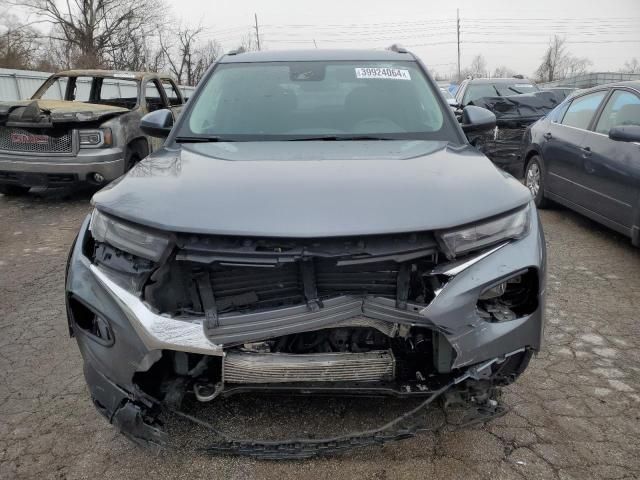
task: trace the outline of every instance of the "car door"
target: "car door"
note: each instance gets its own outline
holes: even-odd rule
[[[634,210],[637,206],[640,187],[640,145],[636,143],[611,140],[608,135],[611,128],[627,125],[640,125],[640,95],[631,89],[615,89],[602,109],[593,129],[585,135],[582,147],[584,153],[583,166],[579,180],[584,189],[585,207],[613,222],[629,229],[633,223]]]
[[[172,112],[174,117],[174,121],[176,120],[181,112],[184,102],[183,97],[179,89],[172,80],[163,78],[161,82],[170,108]]]
[[[146,106],[146,111],[151,112],[170,107],[165,93],[160,83],[155,79],[147,81],[144,86],[144,99]],[[164,139],[152,137],[149,137],[150,148],[152,152],[161,148],[164,142]]]
[[[582,188],[578,182],[579,174],[583,167],[583,154],[582,147],[584,138],[596,112],[607,94],[607,90],[601,90],[578,97],[571,101],[563,116],[556,122],[546,122],[546,130],[543,134],[544,140],[541,148],[546,170],[546,190],[573,203],[580,204],[584,203]]]

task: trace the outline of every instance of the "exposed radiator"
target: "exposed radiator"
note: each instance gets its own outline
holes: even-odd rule
[[[235,351],[227,352],[225,357],[223,374],[225,383],[242,383],[246,384],[308,382],[368,382],[389,381],[394,379],[395,371],[395,360],[390,350],[361,353],[328,353],[306,354],[260,353]]]

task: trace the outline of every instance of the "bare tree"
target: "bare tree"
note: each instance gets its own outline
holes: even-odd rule
[[[551,81],[585,73],[587,68],[592,63],[588,58],[575,57],[566,51],[566,39],[555,34],[551,39],[549,45],[542,58],[542,62],[536,71],[536,76],[539,81]]]
[[[13,4],[25,7],[35,14],[43,22],[48,22],[56,26],[54,40],[66,41],[70,48],[78,49],[78,57],[75,61],[78,67],[97,67],[106,64],[106,53],[129,47],[132,32],[141,35],[151,30],[162,10],[161,0],[68,0],[60,6],[56,0],[13,0]]]
[[[165,34],[161,34],[159,38],[160,46],[169,69],[179,82],[188,85],[195,85],[202,77],[210,65],[220,56],[221,46],[217,41],[204,39],[204,29],[200,27],[180,27]]]
[[[40,50],[41,44],[38,37],[38,33],[30,26],[20,23],[14,15],[3,16],[0,22],[0,66],[5,68],[26,69],[32,68]]]
[[[469,67],[465,68],[461,73],[462,78],[473,77],[475,78],[480,77],[484,77],[488,76],[486,60],[484,59],[483,55],[479,54],[473,58],[471,63]]]
[[[254,33],[249,32],[241,37],[240,42],[238,49],[245,51],[258,51],[257,41]]]
[[[640,73],[640,61],[635,57],[630,60],[625,62],[624,67],[619,71],[622,73]]]
[[[212,64],[219,58],[222,52],[222,47],[216,40],[209,40],[196,50],[196,57],[197,59],[195,68],[193,74],[194,85],[198,83],[209,67]]]
[[[494,70],[493,77],[496,78],[507,78],[512,77],[516,74],[515,73],[514,71],[505,66],[499,66]]]

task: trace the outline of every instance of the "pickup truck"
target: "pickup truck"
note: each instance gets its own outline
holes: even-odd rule
[[[0,102],[0,194],[17,195],[25,193],[32,187],[54,187],[84,184],[103,185],[121,176],[140,160],[159,147],[162,143],[145,135],[140,129],[140,119],[147,113],[168,108],[176,118],[185,100],[176,83],[168,76],[154,73],[93,70],[74,70],[61,72],[50,76],[29,100],[6,102]]]

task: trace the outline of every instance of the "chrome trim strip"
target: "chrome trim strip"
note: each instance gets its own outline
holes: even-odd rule
[[[201,320],[191,321],[178,320],[156,314],[150,311],[141,300],[118,285],[94,265],[90,265],[90,270],[104,287],[112,294],[114,299],[122,309],[145,345],[150,350],[164,349],[219,356],[223,355],[222,347],[210,341],[204,334]]]
[[[480,261],[499,250],[508,244],[510,242],[505,242],[468,260],[463,259],[463,260],[456,261],[441,265],[431,270],[430,275],[436,275],[455,276]]]

